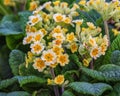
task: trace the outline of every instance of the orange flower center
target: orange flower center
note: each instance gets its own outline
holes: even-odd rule
[[[45,67],[45,66],[44,62],[40,59],[38,59],[36,63],[37,67],[41,68]]]
[[[32,23],[34,23],[38,22],[39,19],[37,17],[32,19]]]
[[[35,40],[37,41],[41,40],[42,36],[39,34],[35,36]]]
[[[43,49],[42,48],[40,45],[36,44],[33,48],[35,52]]]
[[[52,54],[51,53],[47,53],[47,55],[46,53],[44,57],[47,62],[53,61],[53,57],[54,58]]]
[[[56,16],[57,21],[59,21],[59,22],[63,20],[63,17],[61,16]]]
[[[94,50],[93,48],[92,55],[95,56],[99,53],[99,51],[96,47]]]
[[[32,36],[29,36],[26,40],[26,42],[31,42],[32,38]]]

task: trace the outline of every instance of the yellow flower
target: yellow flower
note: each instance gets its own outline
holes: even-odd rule
[[[60,1],[57,1],[53,2],[54,6],[58,6],[60,3]]]
[[[107,47],[103,42],[100,46],[100,53],[103,55],[105,55],[105,51],[107,50]]]
[[[85,5],[86,4],[86,0],[82,0],[78,3],[81,5]]]
[[[29,51],[27,54],[27,56],[25,56],[25,61],[26,65],[25,63],[27,69],[30,62],[31,63],[33,60],[33,56],[32,52]]]
[[[96,58],[100,56],[100,49],[97,47],[93,47],[90,53],[90,56],[95,59],[98,59]]]
[[[89,39],[89,41],[88,41],[91,46],[96,46],[97,45],[95,39],[90,36]]]
[[[92,30],[96,28],[93,23],[89,22],[87,22],[88,27]]]
[[[72,20],[70,19],[72,18],[67,17],[66,18],[65,17],[63,21],[67,24],[70,24]]]
[[[57,54],[55,55],[59,55],[63,53],[61,52],[64,52],[64,49],[58,46],[53,46],[52,50]]]
[[[29,23],[32,27],[33,26],[40,21],[42,21],[42,20],[41,16],[37,14],[37,15],[30,16],[29,18],[30,22],[29,20],[28,25]]]
[[[31,44],[30,49],[31,47],[31,52],[35,54],[40,54],[44,48],[43,44],[38,42],[34,42],[34,44]]]
[[[56,46],[54,45],[61,47],[63,42],[63,40],[59,39],[57,39],[53,41],[53,45]]]
[[[49,85],[53,84],[53,80],[52,80],[48,78],[47,81],[48,86]]]
[[[4,5],[9,6],[15,6],[15,2],[12,0],[4,0]]]
[[[66,37],[66,40],[71,43],[71,42],[76,41],[76,38],[73,32],[69,33],[68,33]]]
[[[55,64],[51,64],[50,67],[54,68],[59,64],[57,63],[53,63]]]
[[[35,10],[38,6],[38,2],[37,1],[33,1],[29,3],[31,4],[30,5],[29,10],[31,11]]]
[[[83,19],[79,20],[74,20],[71,22],[78,24],[79,26],[83,23]]]
[[[46,62],[44,63],[49,66],[50,65],[55,63],[56,61],[56,57],[57,57],[55,53],[51,50],[46,50],[48,51],[43,51],[41,59]]]
[[[112,29],[112,31],[114,34],[114,36],[117,36],[119,33],[119,31],[115,29]]]
[[[31,43],[33,40],[33,34],[31,33],[27,33],[27,38],[26,36],[23,40],[23,44],[25,44],[23,45]]]
[[[90,62],[86,59],[83,59],[83,65],[87,67],[88,67]]]
[[[58,75],[56,78],[55,76],[54,83],[59,85],[63,84],[65,79],[64,80],[64,75]]]
[[[65,41],[65,36],[61,33],[54,33],[53,36],[55,38],[63,41],[64,39]]]
[[[61,66],[66,66],[64,65],[69,63],[69,56],[66,54],[60,54],[57,59],[57,62],[60,63]]]
[[[70,47],[70,48],[72,52],[72,53],[77,52],[78,46],[76,43],[72,43]]]
[[[68,3],[64,2],[62,2],[61,5],[62,8],[67,7],[68,7]]]
[[[39,72],[42,72],[46,67],[45,63],[44,62],[44,61],[39,58],[36,58],[33,65],[34,69],[38,69]]]
[[[45,35],[47,34],[47,31],[43,28],[39,30],[44,34],[42,35]]]
[[[79,8],[80,7],[76,4],[74,4],[71,10],[73,11]]]
[[[34,42],[38,41],[42,41],[41,40],[43,37],[43,33],[40,31],[35,33],[34,32],[34,36],[33,40]]]
[[[94,1],[95,0],[91,0],[87,3],[90,5],[93,5]]]
[[[54,28],[52,32],[55,33],[61,33],[61,26],[58,26]]]
[[[55,22],[62,22],[64,19],[65,17],[66,16],[59,13],[53,15],[53,20],[54,18]]]

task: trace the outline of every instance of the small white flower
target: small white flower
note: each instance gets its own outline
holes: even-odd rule
[[[44,48],[44,45],[43,44],[38,42],[34,42],[34,44],[31,44],[30,49],[31,47],[31,52],[35,54],[40,54]]]
[[[42,37],[43,39],[43,34],[40,30],[39,32],[35,32],[34,35],[33,41],[36,42],[37,41],[41,41]]]
[[[23,45],[28,44],[30,44],[33,40],[33,33],[27,33],[27,35],[23,40]]]
[[[33,26],[40,21],[42,21],[42,19],[40,15],[39,14],[35,15],[29,16],[29,19],[28,24],[32,26]]]
[[[53,15],[53,20],[54,18],[55,22],[62,22],[65,18],[66,16],[59,13]]]
[[[54,50],[46,50],[48,51],[43,51],[41,59],[46,62],[44,63],[49,66],[50,65],[55,63],[56,61],[56,60],[57,55],[52,51]]]

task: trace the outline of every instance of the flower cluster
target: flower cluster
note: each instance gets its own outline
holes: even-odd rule
[[[108,44],[108,40],[106,35],[105,34],[103,38],[102,35],[100,32],[101,32],[101,28],[100,27],[96,27],[93,23],[89,22],[87,22],[87,26],[89,27],[85,28],[83,27],[82,26],[81,31],[79,34],[79,42],[80,40],[79,46],[80,44],[79,48],[79,52],[84,59],[83,58],[83,63],[85,66],[89,66],[89,64],[92,59],[96,59],[102,55],[105,55],[105,51],[107,50]]]
[[[65,51],[66,47],[68,44],[69,42],[70,47],[69,47],[73,53],[77,51],[77,44],[75,43],[77,39],[76,38],[74,32],[68,32],[68,27],[72,27],[73,16],[74,17],[78,15],[78,14],[75,10],[80,7],[76,4],[74,4],[72,8],[68,8],[68,3],[62,2],[61,4],[60,1],[57,1],[52,3],[50,2],[45,3],[44,5],[39,7],[34,11],[33,10],[33,15],[29,17],[29,21],[27,22],[26,29],[26,36],[23,41],[23,44],[30,44],[31,51],[35,58],[33,61],[34,62],[33,66],[35,70],[36,69],[40,72],[42,72],[46,67],[50,67],[54,68],[59,64],[61,65],[59,66],[64,66],[69,63],[69,56]],[[28,57],[25,61],[29,61]],[[45,10],[47,11],[42,11]],[[65,26],[67,27],[64,27]]]
[[[93,59],[97,59],[99,56],[104,55],[108,45],[108,41],[106,36],[102,37],[102,34],[100,34],[101,30],[101,28],[97,27],[92,23],[91,22],[87,22],[87,27],[82,27],[84,20],[80,19],[74,19],[80,14],[75,10],[80,8],[77,4],[73,4],[72,8],[68,6],[68,3],[64,2],[56,1],[54,2],[48,2],[37,8],[29,18],[29,21],[27,22],[26,29],[26,36],[23,41],[23,44],[30,44],[31,51],[26,58],[27,67],[29,63],[32,59],[34,69],[36,69],[40,72],[44,71],[46,69],[50,68],[54,68],[59,65],[59,66],[63,67],[64,66],[70,62],[69,55],[70,53],[73,54],[79,53],[83,58],[82,59],[85,66],[88,66],[93,57]],[[57,85],[57,79],[53,80],[55,81]]]
[[[111,18],[115,20],[117,22],[119,22],[120,16],[120,1],[118,0],[111,0],[111,2],[107,2],[104,0],[90,0],[86,2],[85,1],[87,0],[82,0],[82,2],[81,0],[79,4],[84,5],[87,10],[95,9],[96,11],[100,13],[104,21],[105,20],[109,20]]]

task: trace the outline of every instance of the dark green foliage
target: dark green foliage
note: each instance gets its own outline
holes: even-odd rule
[[[112,94],[111,92],[109,95],[110,96],[120,96],[120,83],[119,83],[115,84],[115,86],[113,88]]]
[[[24,61],[25,63],[25,57],[24,53],[18,50],[12,50],[12,52],[10,54],[9,59],[9,63],[12,70],[12,73],[15,75],[19,75],[19,65],[23,63]]]
[[[12,79],[8,79],[1,81],[0,82],[0,90],[8,87],[11,85],[12,85],[17,82],[17,78],[10,78]]]
[[[12,74],[8,61],[10,51],[6,45],[1,46],[3,45],[1,45],[0,54],[0,78],[2,79],[6,79],[11,77],[12,75]]]
[[[93,84],[85,82],[72,82],[74,83],[70,83],[69,86],[71,88],[77,92],[79,93],[86,94],[94,96],[99,96],[103,94],[103,92],[105,92],[107,90],[112,90],[112,87],[110,85],[103,83],[93,83]]]
[[[115,50],[117,51],[112,52],[111,57],[111,59],[110,59],[112,63],[120,66],[120,51],[119,50]]]
[[[32,96],[30,94],[24,91],[14,91],[16,92],[4,93],[0,93],[0,96]]]
[[[105,81],[112,81],[113,82],[120,81],[120,67],[116,65],[110,64],[106,64],[108,65],[104,65],[100,67],[99,71],[86,68],[81,68],[84,73],[93,78],[97,80],[99,80],[102,81],[100,80]]]
[[[64,96],[75,96],[71,91],[68,90],[64,91],[65,92],[61,95]]]

